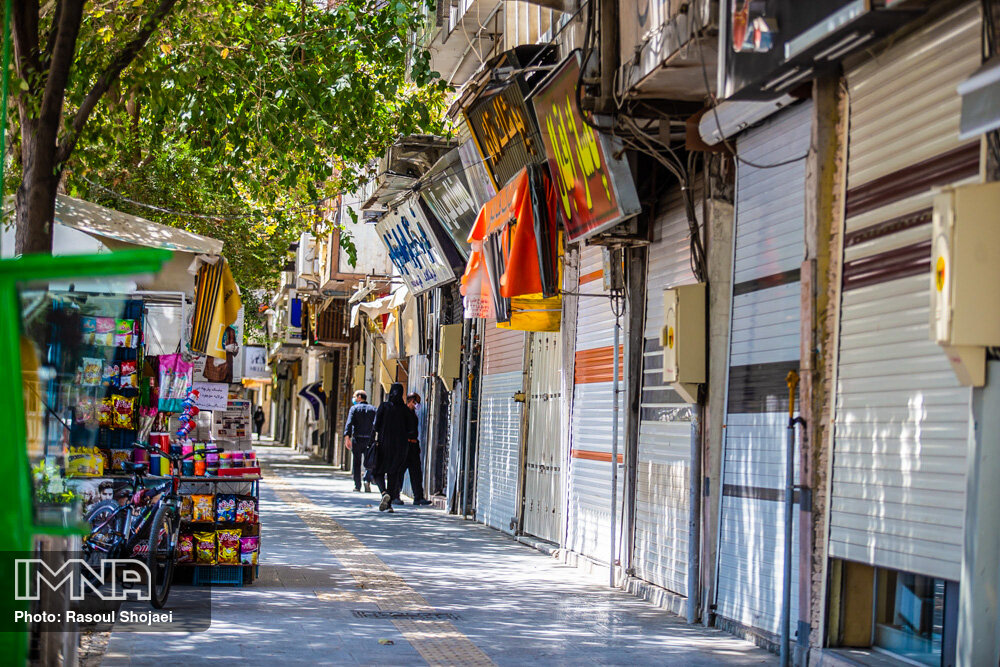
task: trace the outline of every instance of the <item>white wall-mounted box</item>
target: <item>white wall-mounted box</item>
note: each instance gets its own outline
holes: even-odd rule
[[[934,198],[930,291],[930,337],[944,349],[960,381],[963,385],[982,386],[985,381],[985,356],[987,347],[1000,346],[1000,182],[947,188]]]
[[[697,403],[697,387],[707,380],[706,355],[706,287],[703,282],[664,290],[664,325],[661,331],[661,344],[663,348],[663,378],[690,403]]]

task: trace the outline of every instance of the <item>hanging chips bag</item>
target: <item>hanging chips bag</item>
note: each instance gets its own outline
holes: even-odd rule
[[[135,320],[131,319],[115,319],[114,346],[117,347],[130,348],[135,347],[134,342],[134,332]]]
[[[196,558],[197,564],[214,565],[216,562],[216,537],[214,532],[199,532],[193,535]]]
[[[193,517],[193,502],[192,497],[188,495],[184,495],[181,499],[180,515],[181,521],[191,521]]]
[[[251,537],[244,537],[240,539],[240,563],[244,565],[258,565],[259,541],[259,536],[253,536]]]
[[[111,469],[115,472],[125,472],[125,463],[130,461],[131,457],[131,449],[111,449]]]
[[[138,387],[138,383],[137,364],[136,360],[127,360],[120,363],[119,384],[120,387]]]
[[[220,530],[216,532],[217,540],[217,562],[221,565],[238,565],[240,562],[240,551],[241,547],[240,540],[241,530],[237,528]]]
[[[97,386],[101,384],[101,380],[104,363],[102,359],[96,358],[84,357],[82,361],[81,384],[85,386]]]
[[[111,346],[114,344],[115,318],[105,317],[96,317],[95,332],[93,344],[105,346]]]
[[[113,423],[112,415],[113,413],[113,402],[111,398],[106,398],[101,400],[97,407],[97,418],[99,426],[111,428]]]
[[[102,370],[101,385],[105,387],[117,388],[119,378],[120,370],[118,366],[112,362],[104,362]]]
[[[126,430],[130,430],[134,428],[135,398],[129,398],[119,395],[113,395],[112,398],[114,407],[113,420],[113,427],[119,429]]]
[[[97,327],[97,318],[85,316],[81,318],[81,323],[82,343],[88,345],[94,345]]]
[[[257,499],[251,496],[238,496],[236,504],[236,522],[241,523],[257,523]]]
[[[234,522],[237,520],[236,509],[236,496],[232,494],[218,494],[216,497],[216,521],[221,522]]]
[[[177,549],[177,563],[188,563],[194,561],[194,536],[191,534],[180,534]]]
[[[192,502],[192,521],[199,522],[213,522],[215,519],[214,515],[215,511],[214,498],[213,494],[194,494],[191,496]]]

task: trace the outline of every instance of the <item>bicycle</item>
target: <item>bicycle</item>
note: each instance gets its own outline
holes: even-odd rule
[[[174,455],[147,445],[135,445],[141,448],[168,458],[173,464],[170,479],[151,487],[145,487],[147,465],[126,462],[125,469],[132,473],[132,491],[123,505],[111,500],[102,501],[91,508],[86,518],[91,527],[91,532],[84,540],[82,548],[88,565],[101,567],[106,558],[131,558],[145,549],[146,563],[149,572],[150,601],[153,608],[162,608],[165,604],[171,587],[180,525],[180,463],[191,456],[219,451],[215,449],[206,449],[182,455]]]

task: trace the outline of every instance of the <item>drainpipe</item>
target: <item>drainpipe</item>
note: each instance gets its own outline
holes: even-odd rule
[[[700,592],[699,588],[700,540],[701,463],[700,430],[701,411],[699,403],[693,406],[690,443],[689,486],[688,560],[687,569],[687,601],[686,608],[687,622],[692,625],[697,621]]]
[[[611,463],[612,468],[611,491],[611,533],[610,540],[609,585],[614,588],[616,584],[615,569],[617,514],[618,447],[618,428],[619,408],[618,404],[620,379],[619,374],[619,361],[620,315],[616,313],[614,329],[612,354],[613,358],[613,392],[612,431],[611,442],[612,446]]]

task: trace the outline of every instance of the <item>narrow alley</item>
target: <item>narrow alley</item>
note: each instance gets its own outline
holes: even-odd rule
[[[231,663],[248,664],[485,664],[662,665],[775,664],[777,657],[721,631],[686,625],[683,620],[621,591],[607,588],[603,571],[592,575],[515,541],[494,530],[432,508],[406,506],[389,515],[377,512],[377,494],[355,494],[348,475],[285,448],[259,448],[265,468],[260,507],[265,526],[261,539],[260,580],[243,589],[217,588],[213,599],[212,626],[207,632],[165,637],[163,633],[113,633],[102,665],[125,665]]]

